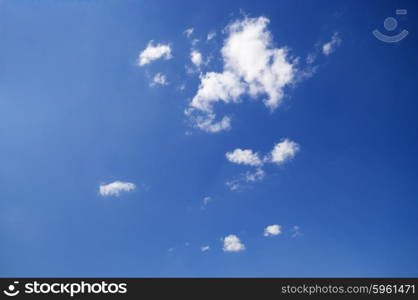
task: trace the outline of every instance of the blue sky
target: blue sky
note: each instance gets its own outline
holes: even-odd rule
[[[0,2],[0,276],[418,276],[418,210],[417,31],[417,4],[412,1],[215,1],[52,1],[19,0]],[[374,28],[391,35],[407,29],[409,34],[403,41],[391,44],[377,40],[372,34]],[[398,28],[391,32],[385,31],[382,21],[391,16],[399,20]],[[189,57],[193,49],[202,55],[195,66]],[[396,16],[395,9],[408,9],[408,15]],[[217,33],[211,40],[207,38],[210,32]]]

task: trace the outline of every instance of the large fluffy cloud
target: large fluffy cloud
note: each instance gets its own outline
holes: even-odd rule
[[[223,250],[226,252],[238,252],[243,251],[246,249],[244,244],[241,241],[236,235],[231,234],[231,235],[226,236],[223,240],[223,245],[224,243]]]
[[[166,60],[168,60],[172,58],[171,49],[170,45],[166,44],[158,44],[154,46],[152,41],[150,41],[145,50],[142,51],[139,56],[138,61],[139,66],[142,66],[150,63],[155,60],[162,58]]]
[[[284,94],[284,88],[292,82],[295,76],[296,69],[294,65],[288,58],[286,48],[275,48],[273,42],[271,34],[267,29],[269,20],[264,17],[257,18],[245,18],[229,25],[225,30],[227,34],[221,53],[223,58],[223,73],[211,72],[201,75],[201,81],[197,92],[191,102],[187,113],[202,113],[212,125],[215,121],[215,115],[213,111],[213,105],[220,101],[226,103],[239,102],[242,95],[248,95],[254,98],[263,97],[265,105],[273,110],[280,104]],[[199,127],[204,130],[213,132],[211,126]]]
[[[134,190],[136,188],[135,184],[129,182],[115,181],[115,182],[108,184],[104,184],[100,185],[99,190],[100,195],[105,196],[119,196],[122,192],[126,192]]]

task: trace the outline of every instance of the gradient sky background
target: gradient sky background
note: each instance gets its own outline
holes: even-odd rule
[[[274,1],[147,1],[15,0],[0,3],[0,276],[418,276],[418,105],[417,101],[418,43],[417,1]],[[225,36],[222,31],[229,23],[245,16],[270,18],[269,30],[277,47],[288,47],[292,56],[303,60],[338,33],[342,43],[328,56],[318,53],[316,73],[288,89],[280,107],[271,113],[260,101],[252,101],[244,96],[241,104],[218,105],[217,112],[228,110],[232,117],[232,130],[209,134],[192,127],[184,113],[199,84],[198,74],[186,74],[185,65],[190,66],[191,39],[185,36],[184,30],[194,27],[193,37],[201,40],[196,46],[205,55],[214,55],[206,70],[221,71],[220,52]],[[245,185],[240,191],[232,191],[224,184],[251,168],[232,164],[225,157],[226,152],[239,148],[268,153],[283,137],[299,142],[300,150],[292,160],[280,166],[265,166],[266,176],[262,181]],[[399,28],[411,32],[407,38],[396,44],[383,43],[370,34],[375,28],[384,32],[383,19],[394,15],[397,8],[408,9],[408,16],[398,16]],[[137,58],[150,41],[171,44],[173,58],[138,67]],[[135,183],[136,189],[116,197],[99,195],[99,185],[117,180]],[[236,234],[245,245],[246,251],[232,253],[223,251],[221,239],[230,234]],[[159,72],[166,73],[170,85],[149,87],[150,77]],[[263,237],[263,229],[270,224],[281,224],[282,234],[272,237]],[[207,34],[214,29],[218,34],[211,42],[205,42]],[[202,208],[204,197],[212,197],[207,206]],[[202,253],[200,247],[207,245],[211,250]],[[295,236],[294,226],[301,228]],[[184,91],[177,89],[184,83]]]

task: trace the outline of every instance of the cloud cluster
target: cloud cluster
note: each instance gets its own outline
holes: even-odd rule
[[[298,60],[290,57],[287,47],[277,47],[268,28],[269,19],[263,17],[253,18],[245,17],[231,23],[223,30],[226,35],[220,53],[222,57],[222,68],[220,72],[211,71],[202,73],[201,66],[207,67],[212,59],[210,53],[205,60],[201,52],[195,47],[199,40],[194,37],[194,28],[190,28],[184,31],[184,35],[191,41],[190,60],[193,65],[185,70],[199,75],[200,82],[197,91],[189,103],[185,113],[190,119],[195,127],[208,132],[217,132],[231,129],[231,119],[227,115],[219,117],[214,111],[218,104],[240,103],[245,97],[263,101],[264,105],[272,111],[278,107],[285,95],[286,88],[292,84],[299,81],[300,76],[306,75],[306,71],[298,70],[296,66]],[[242,149],[238,148],[225,154],[228,161],[232,163],[252,167],[249,171],[242,173],[240,178],[227,182],[231,190],[237,190],[244,181],[246,183],[260,181],[267,175],[263,169],[266,164],[273,164],[280,165],[294,158],[300,148],[299,144],[288,139],[284,139],[274,145],[273,149],[264,156],[250,149]],[[168,60],[172,58],[172,50],[170,44],[155,44],[151,40],[145,49],[138,56],[138,66],[143,66],[159,59]],[[118,196],[124,192],[133,191],[136,187],[134,183],[116,181],[109,184],[101,185],[99,191],[102,196]],[[313,64],[317,56],[321,51],[325,55],[331,54],[342,43],[338,33],[334,33],[330,41],[322,45],[318,42],[316,52],[309,55],[305,62],[309,65]],[[238,236],[231,234],[222,238],[224,252],[239,252],[247,249]],[[276,236],[282,234],[282,225],[274,224],[265,227],[263,233],[265,237]],[[166,74],[158,73],[151,80],[150,86],[163,85],[168,85]],[[292,237],[296,237],[301,235],[299,226],[295,226],[291,229]],[[206,207],[212,198],[208,196],[203,198],[202,210]],[[215,38],[216,32],[211,31],[206,38],[207,42]],[[203,245],[200,249],[204,253],[210,250],[210,246]],[[184,90],[186,84],[182,83],[178,89]]]
[[[262,180],[265,176],[265,171],[261,168],[267,163],[272,163],[278,165],[280,165],[292,159],[300,149],[299,144],[288,139],[285,139],[275,145],[272,151],[263,157],[262,157],[257,153],[250,149],[243,150],[238,148],[231,152],[226,152],[226,158],[231,162],[237,164],[241,164],[257,168],[252,172],[248,171],[240,176],[242,177],[226,182],[226,185],[233,191],[239,190],[243,183],[255,182]]]
[[[266,17],[252,18],[246,17],[227,26],[225,30],[228,35],[221,50],[223,61],[223,73],[211,72],[201,75],[199,89],[189,105],[186,114],[196,113],[204,115],[204,119],[195,119],[197,127],[210,132],[215,132],[226,128],[219,126],[208,126],[215,123],[214,104],[219,102],[230,103],[238,103],[243,95],[248,95],[255,99],[264,95],[264,104],[273,111],[278,106],[284,95],[284,88],[293,82],[296,70],[295,65],[289,60],[286,48],[275,48],[273,42],[271,34],[267,29],[269,21]],[[203,126],[199,125],[203,122],[210,123]]]
[[[342,42],[338,32],[333,33],[330,41],[324,44],[314,52],[309,54],[306,59],[307,68],[301,69],[296,67],[300,59],[290,57],[287,46],[277,47],[268,28],[270,20],[264,16],[255,18],[245,17],[229,24],[223,31],[226,35],[220,52],[223,64],[221,72],[211,71],[200,73],[200,83],[196,92],[185,111],[193,126],[204,131],[213,133],[231,129],[231,118],[227,115],[218,117],[214,107],[220,103],[238,103],[247,97],[263,100],[264,104],[272,111],[278,107],[285,95],[286,88],[306,78],[311,77],[315,72],[318,66],[312,66],[320,50],[326,56],[332,53]],[[142,66],[158,59],[170,60],[172,57],[170,44],[159,44],[155,45],[150,41],[145,50],[140,53],[137,65]],[[201,52],[193,47],[200,41],[193,38],[190,59],[194,67],[186,66],[186,72],[194,74],[201,72],[201,66],[208,66],[212,55],[205,60]],[[194,33],[194,28],[189,28],[183,32],[190,40]],[[160,77],[155,79],[151,86],[158,84],[165,84],[165,80]],[[206,41],[212,40],[216,35],[216,31],[212,31],[207,34]]]
[[[296,153],[300,150],[299,144],[295,142],[288,139],[285,139],[275,145],[272,151],[268,154],[263,157],[265,158],[260,158],[259,154],[250,149],[243,150],[238,148],[231,152],[226,152],[226,157],[229,161],[233,163],[259,167],[264,165],[266,163],[270,163],[281,164],[295,157]]]
[[[238,252],[243,251],[246,249],[244,244],[241,241],[236,235],[231,234],[223,238],[223,251],[228,252]]]
[[[152,41],[150,41],[147,46],[145,50],[144,50],[139,54],[138,63],[139,66],[143,66],[161,58],[168,60],[172,58],[171,49],[170,45],[166,44],[158,44],[154,46]]]
[[[231,234],[221,239],[223,246],[223,252],[240,252],[246,250],[246,246],[245,245],[238,236],[234,234]],[[263,237],[269,237],[278,236],[283,234],[282,226],[278,224],[272,224],[274,225],[269,225],[264,228]],[[300,227],[296,225],[289,230],[291,234],[291,238],[293,238],[301,236]],[[199,249],[203,252],[209,251],[211,246],[203,246]]]
[[[136,187],[136,185],[132,183],[119,181],[115,181],[115,182],[108,184],[104,184],[100,185],[99,190],[100,195],[105,196],[118,196],[123,192],[128,192],[134,190]]]
[[[225,252],[241,252],[246,250],[246,246],[236,234],[231,234],[221,238],[222,246],[222,250]],[[263,231],[263,236],[267,238],[282,235],[283,233],[283,227],[278,224],[273,224],[265,227]],[[286,230],[288,234],[287,237],[294,238],[299,237],[303,235],[300,231],[300,227],[296,225]],[[198,248],[202,252],[206,252],[212,250],[211,246],[208,244],[204,244]],[[191,243],[188,242],[184,243],[184,247],[189,247]],[[172,252],[175,250],[174,246],[167,251]]]

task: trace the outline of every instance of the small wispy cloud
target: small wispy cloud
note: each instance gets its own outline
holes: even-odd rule
[[[264,235],[265,237],[272,236],[276,236],[281,234],[282,233],[281,228],[281,226],[277,224],[273,224],[275,225],[270,225],[265,228],[264,231]]]
[[[260,168],[259,168],[254,172],[247,171],[245,174],[245,178],[246,182],[254,182],[262,180],[265,176],[265,171]]]
[[[123,192],[128,192],[133,190],[137,187],[134,183],[118,181],[113,182],[108,184],[104,184],[100,185],[99,190],[100,195],[105,196],[118,196]]]
[[[172,58],[171,49],[170,45],[166,44],[158,44],[154,46],[152,41],[150,41],[147,46],[145,50],[144,50],[139,54],[138,63],[139,66],[143,66],[161,58],[167,60],[171,59]]]
[[[204,197],[203,200],[202,209],[206,208],[208,204],[212,201],[212,198],[208,196]]]
[[[210,246],[208,244],[207,246],[203,246],[200,248],[201,252],[206,252],[210,250]]]
[[[231,127],[231,119],[225,115],[220,121],[216,122],[215,121],[215,115],[213,114],[209,114],[206,116],[195,116],[191,117],[191,119],[199,129],[203,130],[210,133],[217,133],[217,132],[229,130]]]
[[[182,84],[180,84],[177,88],[178,90],[183,91],[185,90],[186,86],[183,82]]]
[[[239,149],[236,149],[232,152],[228,152],[226,153],[226,157],[230,162],[238,164],[241,164],[253,166],[261,166],[263,163],[258,154],[249,149],[244,150],[237,148]]]
[[[216,32],[214,31],[212,31],[208,33],[207,37],[207,41],[209,41],[216,37]]]
[[[326,43],[322,46],[322,51],[324,55],[328,55],[334,52],[337,47],[342,43],[342,39],[339,37],[339,33],[337,32],[335,32],[331,38],[331,41],[330,41]]]
[[[190,54],[190,58],[193,64],[198,68],[200,67],[203,62],[203,58],[202,54],[198,51],[196,50],[192,50]]]
[[[189,28],[185,30],[184,33],[188,38],[193,34],[194,30],[194,28]]]
[[[236,180],[231,180],[226,182],[226,186],[232,191],[239,191],[241,188],[241,181],[238,179],[234,179]]]
[[[277,143],[274,147],[271,153],[270,160],[270,162],[278,164],[282,164],[287,161],[293,158],[300,149],[300,145],[295,142],[286,139],[281,142]]]
[[[297,237],[302,236],[301,230],[300,226],[299,226],[296,225],[292,227],[292,238],[296,238]]]
[[[244,251],[246,248],[244,244],[241,241],[238,236],[232,234],[223,238],[223,251],[228,252],[237,252]]]
[[[257,168],[254,172],[248,171],[242,174],[237,178],[226,182],[226,186],[232,191],[240,191],[247,186],[248,183],[252,183],[263,180],[265,176],[266,175],[264,170],[260,168]]]
[[[150,87],[155,87],[157,85],[168,85],[167,76],[161,73],[157,73],[153,78],[151,82],[150,83]]]

